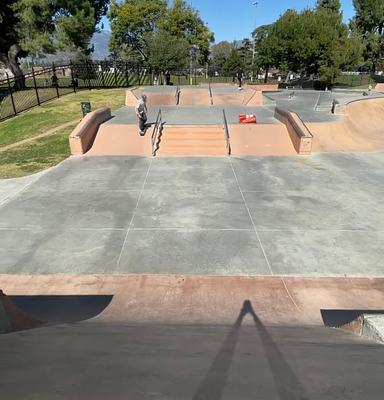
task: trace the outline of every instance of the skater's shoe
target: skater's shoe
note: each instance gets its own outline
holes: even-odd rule
[[[139,131],[140,136],[144,136],[145,135],[145,131]]]

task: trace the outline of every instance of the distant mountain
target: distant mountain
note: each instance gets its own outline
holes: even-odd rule
[[[111,35],[111,32],[104,30],[103,30],[99,32],[96,32],[93,36],[91,40],[91,45],[93,45],[94,49],[93,53],[91,55],[92,59],[95,60],[103,60],[109,57],[109,43]]]

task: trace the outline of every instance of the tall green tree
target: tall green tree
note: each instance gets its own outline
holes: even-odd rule
[[[229,57],[231,53],[234,49],[234,44],[227,41],[222,41],[218,43],[211,46],[210,53],[210,69],[213,73],[217,71],[220,75],[224,73],[224,65],[226,61]]]
[[[105,0],[5,0],[5,8],[2,4],[0,15],[1,21],[0,34],[0,61],[9,68],[18,79],[17,84],[22,87],[24,83],[21,70],[18,65],[18,57],[28,54],[36,55],[40,52],[53,53],[56,49],[76,51],[88,54],[91,50],[90,40],[102,16],[106,13],[109,1]]]
[[[373,73],[379,67],[384,67],[384,0],[353,0],[353,4],[356,11],[356,16],[351,22],[351,27],[358,36],[359,34],[364,45],[363,57]]]
[[[228,58],[225,62],[223,68],[224,72],[226,76],[235,76],[238,70],[244,68],[244,60],[240,57],[239,52],[235,49],[233,49],[230,54]]]
[[[199,53],[202,62],[207,62],[209,55],[210,45],[214,40],[214,36],[199,15],[198,11],[191,6],[187,4],[187,2],[183,0],[174,0],[168,11],[167,15],[162,24],[162,28],[167,31],[173,36],[187,41],[191,46],[196,45],[199,47]]]
[[[149,44],[152,39],[154,32],[158,31],[161,20],[164,20],[167,12],[167,0],[126,0],[122,3],[114,0],[111,5],[109,16],[111,24],[112,35],[110,42],[110,49],[120,56],[126,56],[129,60],[133,60],[137,61],[141,60],[148,61],[149,53]]]
[[[317,3],[317,9],[325,9],[330,11],[339,12],[340,12],[341,6],[340,0],[318,0]]]
[[[137,60],[149,61],[159,57],[154,55],[153,44],[159,44],[159,52],[167,48],[167,42],[163,44],[157,39],[161,38],[168,41],[168,47],[178,39],[183,44],[188,43],[189,46],[195,45],[199,46],[199,53],[204,61],[208,59],[210,43],[213,39],[213,35],[201,19],[197,11],[182,0],[174,0],[170,6],[166,0],[125,0],[124,2],[113,0],[109,16],[111,22],[112,34],[110,45],[111,50],[118,54],[133,57]],[[173,49],[168,49],[167,54],[171,55]],[[180,65],[182,68],[183,61]],[[180,46],[176,47],[180,50]]]
[[[169,32],[162,30],[158,30],[151,38],[148,45],[148,61],[156,74],[160,73],[164,73],[167,71],[175,71],[184,68],[188,65],[189,53],[189,44],[185,39],[181,39],[171,35]]]
[[[342,21],[341,11],[336,8],[321,6],[313,10],[309,9],[302,12],[297,12],[293,10],[289,10],[274,24],[268,37],[274,39],[275,50],[274,55],[281,65],[286,65],[288,69],[303,76],[307,74],[320,74],[320,79],[330,86],[343,69],[358,64],[361,50],[358,40],[349,34],[348,28]]]
[[[276,67],[280,67],[283,60],[279,51],[280,49],[278,41],[278,37],[273,29],[275,27],[272,25],[264,25],[255,29],[253,33],[254,43],[255,48],[254,67],[256,70],[260,71],[260,69],[264,70],[265,75],[264,80],[266,83],[268,76],[269,70],[272,66]]]

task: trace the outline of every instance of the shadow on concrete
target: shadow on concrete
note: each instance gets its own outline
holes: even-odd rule
[[[344,325],[348,324],[357,319],[361,316],[365,314],[384,314],[384,309],[378,310],[367,310],[369,309],[364,310],[334,309],[322,309],[320,310],[323,322],[326,327],[340,327]]]
[[[304,389],[292,369],[255,312],[250,301],[246,299],[236,321],[229,332],[206,376],[200,385],[192,400],[219,400],[222,398],[235,350],[240,328],[244,317],[248,314],[252,317],[257,331],[260,337],[276,387],[276,391],[280,400],[305,400],[309,399],[306,395]]]
[[[105,310],[112,301],[113,295],[31,295],[17,295],[9,297],[13,303],[23,312],[30,317],[42,321],[47,324],[51,324],[75,322],[83,321],[95,317]]]

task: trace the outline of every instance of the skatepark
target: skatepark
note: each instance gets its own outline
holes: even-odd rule
[[[380,398],[383,348],[370,333],[359,337],[370,315],[382,315],[384,308],[383,243],[384,237],[384,94],[378,92],[345,91],[325,92],[246,87],[242,92],[232,85],[203,85],[196,87],[140,87],[127,90],[126,106],[109,115],[106,110],[84,119],[70,136],[73,155],[57,166],[34,176],[0,182],[0,287],[5,293],[0,304],[1,336],[1,389],[7,398],[25,398],[25,388],[14,383],[21,377],[37,398],[107,398],[110,384],[119,398],[146,399],[249,399],[251,394],[260,399],[373,399]],[[148,96],[149,126],[144,137],[139,136],[134,107],[143,92]],[[239,114],[256,115],[255,124],[238,124]],[[48,366],[51,370],[49,382],[40,381]],[[338,106],[331,114],[333,100]]]

